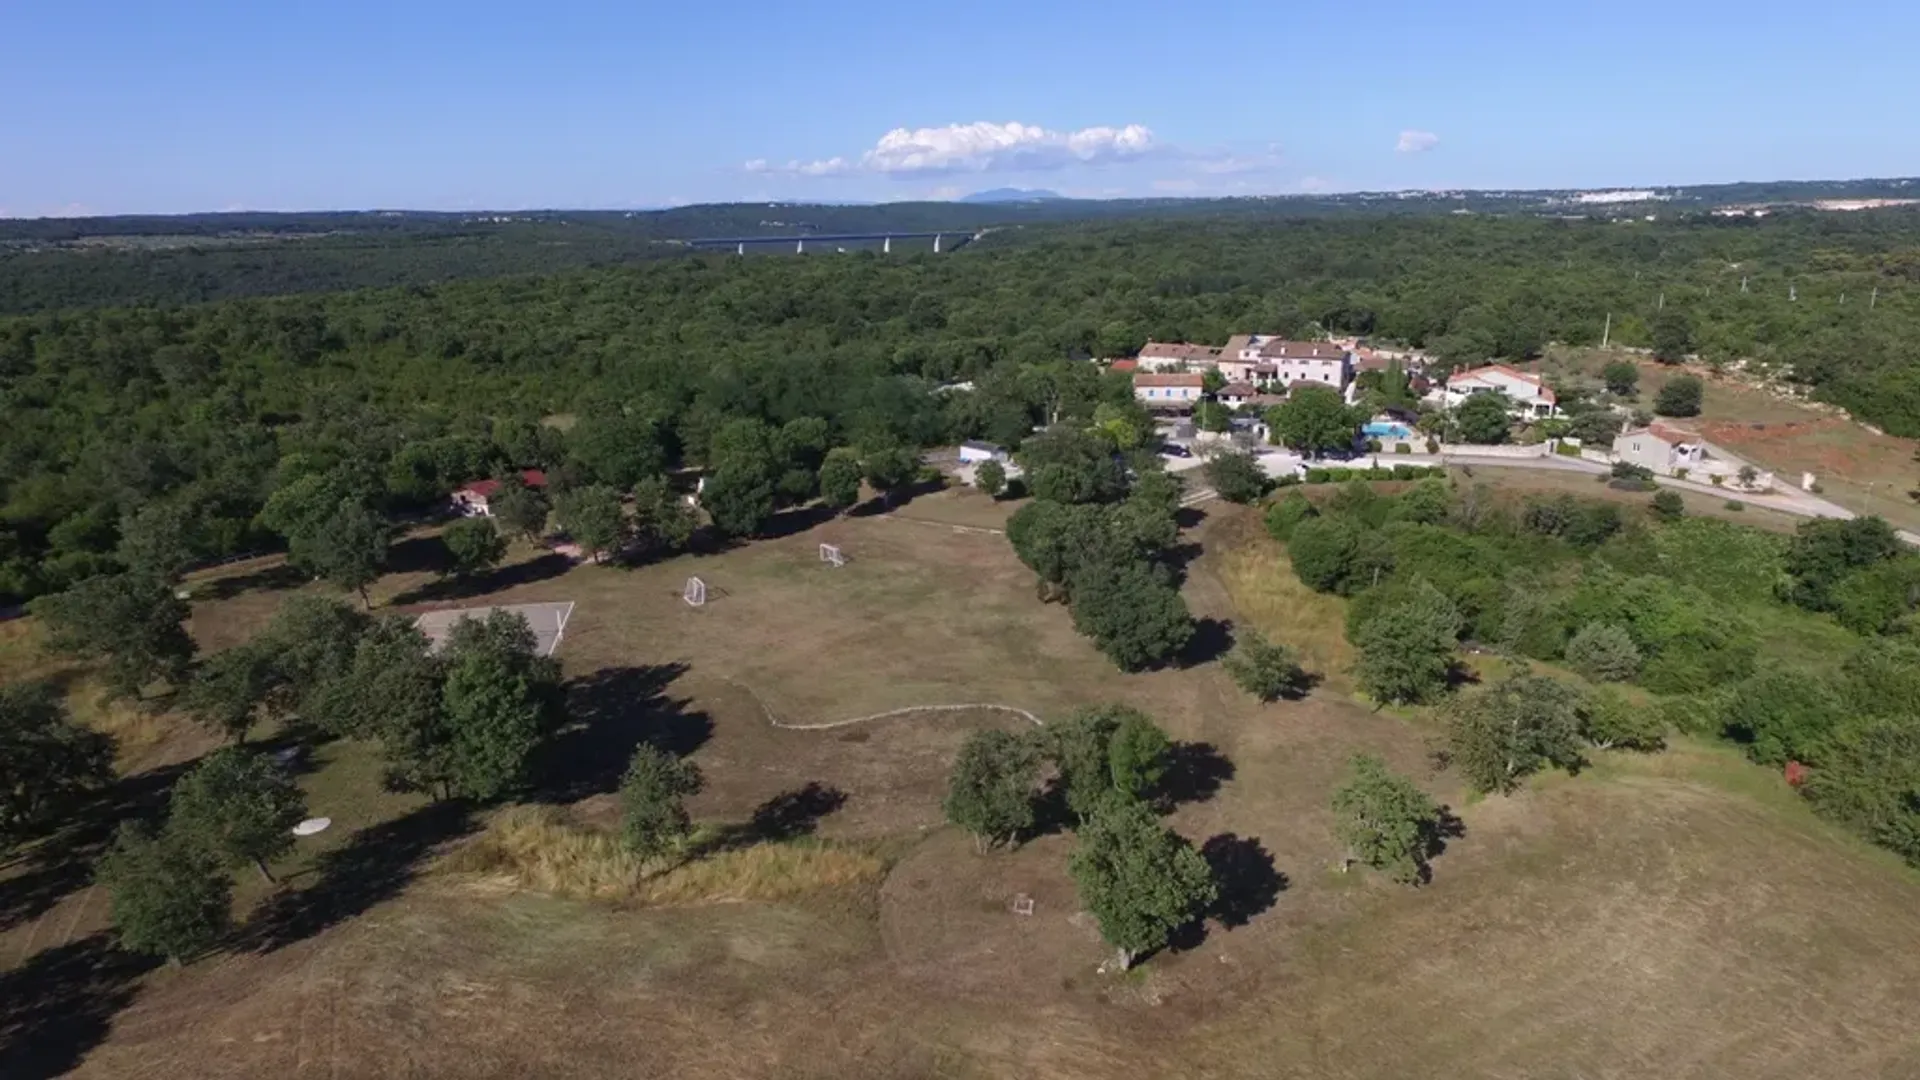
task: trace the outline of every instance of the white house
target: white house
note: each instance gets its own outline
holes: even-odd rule
[[[1488,393],[1504,393],[1511,402],[1511,412],[1517,416],[1535,419],[1559,416],[1556,396],[1541,377],[1522,372],[1507,366],[1495,364],[1451,374],[1443,388],[1435,391],[1429,398],[1437,397],[1448,408],[1454,408],[1474,395]]]
[[[1657,422],[1647,427],[1627,430],[1616,436],[1612,447],[1614,459],[1645,467],[1656,474],[1724,486],[1730,485],[1743,490],[1763,491],[1771,488],[1773,481],[1771,472],[1753,468],[1751,485],[1740,483],[1741,470],[1752,467],[1738,460],[1713,457],[1698,435]]]
[[[1211,367],[1219,362],[1222,352],[1221,348],[1183,343],[1168,343],[1148,342],[1141,350],[1136,359],[1140,370],[1162,372]]]
[[[470,483],[452,493],[451,500],[454,510],[466,516],[492,516],[491,499],[498,494],[502,486],[501,480],[486,479]],[[543,471],[534,468],[520,471],[519,477],[526,487],[538,489],[547,486],[547,478]]]
[[[1195,373],[1172,373],[1168,374],[1140,373],[1133,377],[1135,397],[1151,408],[1188,410],[1202,398],[1204,390],[1203,374]]]
[[[974,464],[987,461],[996,461],[1003,464],[1010,460],[1010,455],[1005,448],[993,443],[976,440],[970,440],[960,444],[958,459],[962,464]]]
[[[1258,393],[1252,384],[1244,382],[1228,383],[1216,393],[1216,400],[1222,404],[1232,408],[1238,408],[1250,402]]]
[[[1290,341],[1268,335],[1237,335],[1229,340],[1218,365],[1221,374],[1231,381],[1262,383],[1277,382],[1289,386],[1301,382],[1312,382],[1344,390],[1352,377],[1352,358],[1349,350],[1337,343]]]

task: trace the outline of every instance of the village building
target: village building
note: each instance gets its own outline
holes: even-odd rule
[[[1188,411],[1201,400],[1204,392],[1204,376],[1198,373],[1137,373],[1133,379],[1135,397],[1150,409],[1178,411]]]
[[[491,500],[496,497],[504,485],[498,479],[487,479],[469,483],[451,494],[451,500],[454,511],[466,516],[492,516]],[[520,480],[529,488],[541,489],[547,486],[547,477],[543,471],[536,469],[526,469],[519,473]]]
[[[1148,342],[1141,350],[1137,357],[1137,364],[1140,370],[1156,372],[1173,372],[1214,367],[1219,362],[1222,352],[1221,348],[1183,343],[1168,343]]]
[[[1454,408],[1476,394],[1503,393],[1510,402],[1510,412],[1515,416],[1528,419],[1541,419],[1560,415],[1556,396],[1540,376],[1523,372],[1505,365],[1496,364],[1453,373],[1443,387],[1430,395],[1448,408]]]

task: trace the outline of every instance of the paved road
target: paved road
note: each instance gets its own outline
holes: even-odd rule
[[[1344,462],[1327,461],[1329,467],[1370,467],[1376,463],[1389,467],[1395,464],[1469,466],[1475,468],[1513,468],[1601,475],[1610,472],[1610,467],[1596,462],[1554,454],[1532,457],[1501,457],[1454,454],[1442,456],[1422,454],[1383,454],[1371,455]],[[1737,498],[1753,506],[1766,508],[1801,517],[1849,519],[1858,516],[1855,512],[1808,492],[1785,485],[1776,479],[1773,489],[1765,494],[1746,493],[1668,477],[1655,477],[1656,483],[1663,487],[1726,498]],[[1259,459],[1270,476],[1293,475],[1302,459],[1283,451],[1263,451]],[[1177,473],[1199,468],[1205,463],[1198,457],[1184,458],[1165,456],[1168,471]],[[1920,548],[1920,534],[1900,529],[1897,534],[1906,543]]]

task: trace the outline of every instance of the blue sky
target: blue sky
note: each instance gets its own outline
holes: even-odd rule
[[[1426,0],[978,2],[957,5],[634,0],[621,4],[443,1],[0,0],[0,216],[235,209],[633,207],[698,201],[941,198],[994,186],[1045,187],[1076,195],[1238,194],[1449,187],[1593,187],[1920,174],[1920,91],[1912,90],[1912,44],[1920,39],[1920,3],[1861,0],[1824,9],[1764,0],[1617,0],[1602,4]]]

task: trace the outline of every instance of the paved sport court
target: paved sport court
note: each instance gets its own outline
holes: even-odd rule
[[[426,612],[416,618],[416,626],[431,638],[435,651],[445,643],[455,623],[465,618],[484,619],[495,610],[517,613],[527,620],[536,637],[536,655],[551,656],[559,646],[574,606],[574,602],[507,605]]]

